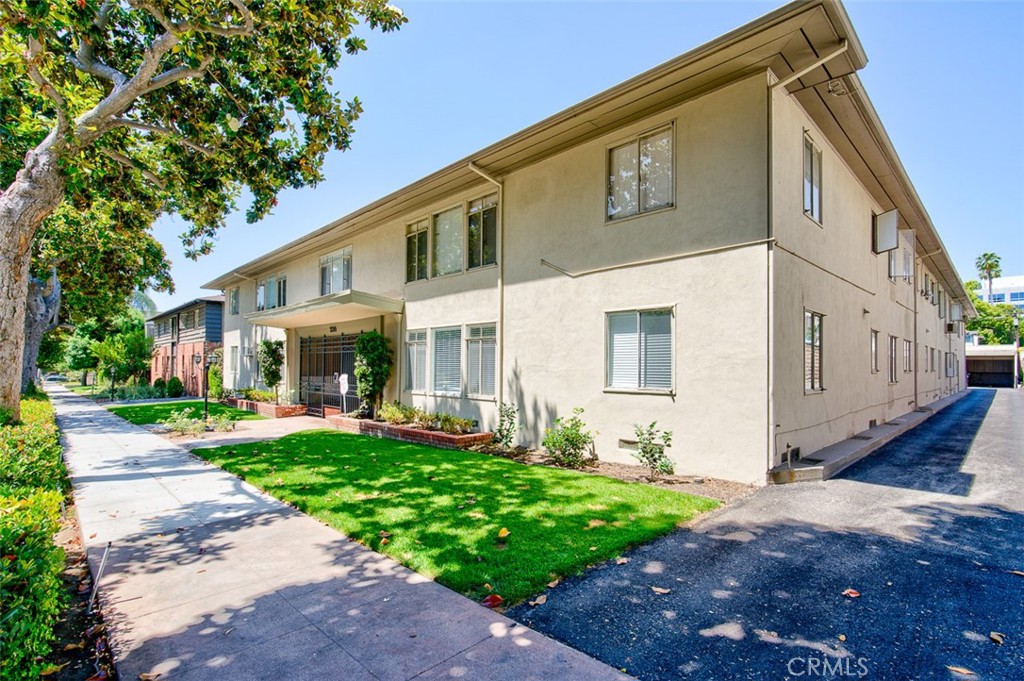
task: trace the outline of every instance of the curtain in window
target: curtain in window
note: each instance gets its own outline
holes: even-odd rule
[[[461,392],[461,328],[434,330],[434,391],[439,392],[457,393]]]
[[[440,276],[462,271],[463,265],[463,223],[461,206],[433,216],[433,276]]]
[[[640,139],[640,171],[640,212],[648,211],[670,206],[672,202],[672,130],[668,129]]]

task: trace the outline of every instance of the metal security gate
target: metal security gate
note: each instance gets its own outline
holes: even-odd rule
[[[340,391],[340,374],[349,374],[349,388],[346,399],[348,410],[353,410],[357,404],[355,387],[354,366],[355,344],[357,334],[334,336],[310,337],[300,338],[299,370],[299,401],[306,406],[308,414],[321,417],[343,411],[343,403]]]

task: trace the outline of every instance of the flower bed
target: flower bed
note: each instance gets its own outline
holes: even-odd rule
[[[306,415],[306,407],[303,405],[278,405],[242,399],[232,398],[228,398],[226,401],[229,406],[255,413],[272,418],[281,418]]]
[[[340,431],[357,434],[361,434],[448,449],[463,449],[490,443],[493,438],[493,433],[450,434],[439,431],[430,431],[403,425],[393,425],[383,422],[336,415],[325,418],[329,424]]]

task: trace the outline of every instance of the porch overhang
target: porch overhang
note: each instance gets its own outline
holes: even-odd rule
[[[354,321],[387,314],[402,313],[405,301],[354,290],[347,290],[322,296],[301,303],[245,314],[244,317],[250,324],[286,329]]]

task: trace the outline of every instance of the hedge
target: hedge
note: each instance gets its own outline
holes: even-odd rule
[[[54,544],[53,538],[60,527],[60,506],[68,484],[61,454],[61,447],[52,407],[45,397],[22,397],[22,422],[17,425],[0,427],[0,679],[7,681],[38,678],[43,663],[36,661],[49,653],[55,626],[63,610],[65,593],[61,577],[64,564],[63,550]]]

